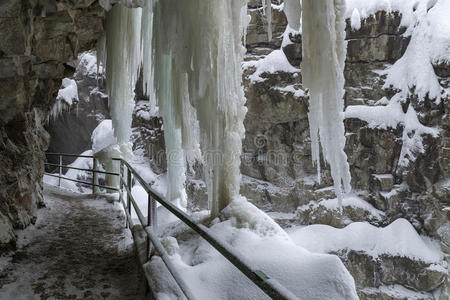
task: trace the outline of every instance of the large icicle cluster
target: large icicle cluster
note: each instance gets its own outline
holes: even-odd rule
[[[107,13],[106,28],[106,64],[106,68],[107,88],[114,130],[116,136],[119,144],[123,144],[128,143],[131,133],[132,112],[134,105],[134,89],[137,78],[140,58],[141,15],[143,10],[139,9],[129,9],[121,5],[116,5]]]
[[[184,187],[186,162],[202,161],[205,167],[212,214],[215,215],[230,202],[239,195],[241,141],[245,132],[243,121],[246,113],[244,92],[241,83],[242,72],[241,64],[245,50],[242,44],[243,34],[248,23],[245,0],[222,1],[216,0],[167,0],[162,1],[152,0],[146,2],[143,8],[131,9],[116,4],[108,14],[106,42],[106,68],[114,130],[120,145],[129,141],[133,101],[133,90],[140,64],[142,69],[145,93],[159,105],[164,122],[169,185],[166,197],[170,200],[177,201],[180,207],[184,206]]]
[[[154,86],[156,95],[164,121],[167,150],[169,179],[171,182],[184,183],[184,154],[189,162],[199,158],[204,162],[211,207],[211,214],[215,215],[239,194],[241,141],[245,132],[243,121],[246,112],[245,99],[241,82],[241,64],[244,52],[242,41],[243,33],[248,21],[246,11],[246,0],[223,1],[211,0],[166,0],[156,2],[154,9],[154,34],[153,38],[154,52]],[[173,199],[182,186],[174,186],[173,196],[169,190],[169,197]],[[151,81],[151,73],[146,77]],[[153,83],[147,82],[148,87]]]
[[[132,117],[134,105],[134,89],[137,79],[140,60],[141,20],[142,11],[140,8],[134,9],[129,9],[122,5],[116,5],[107,13],[106,26],[106,35],[99,47],[99,59],[106,68],[107,89],[114,133],[118,144],[109,146],[94,154],[105,166],[106,170],[110,172],[118,172],[118,163],[112,161],[110,157],[120,157],[127,158],[131,156],[132,150],[132,146],[130,142]],[[118,186],[119,180],[117,176],[112,176],[108,175],[106,178],[106,184],[112,186]]]
[[[312,148],[312,157],[317,166],[320,179],[320,153],[319,142],[322,149],[324,158],[330,165],[336,193],[341,200],[343,192],[349,192],[351,188],[350,183],[350,173],[346,155],[344,151],[345,141],[345,131],[343,122],[344,116],[343,112],[344,108],[344,68],[346,52],[345,31],[345,0],[325,0],[321,1],[309,0],[303,0],[302,29],[303,56],[302,69],[303,83],[310,91],[309,119]]]

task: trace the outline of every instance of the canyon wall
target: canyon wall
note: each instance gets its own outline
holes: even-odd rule
[[[96,1],[89,0],[81,1],[52,1],[48,0],[34,1],[11,0],[0,2],[0,76],[0,219],[0,248],[11,247],[15,241],[13,229],[22,228],[33,222],[35,208],[42,204],[42,178],[44,170],[44,153],[48,146],[50,137],[44,129],[44,125],[55,102],[62,78],[71,76],[75,70],[72,63],[80,52],[95,48],[97,39],[102,35],[105,12]]]

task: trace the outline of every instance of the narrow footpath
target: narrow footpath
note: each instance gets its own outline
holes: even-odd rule
[[[89,195],[81,195],[46,186],[44,196],[46,207],[39,210],[36,224],[18,233],[18,247],[16,251],[0,257],[0,300],[65,299],[85,299],[90,300],[105,299],[136,300],[145,299],[145,282],[138,265],[129,231],[125,226],[125,221],[118,202],[108,201],[105,197]]]

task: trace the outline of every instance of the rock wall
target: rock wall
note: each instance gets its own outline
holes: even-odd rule
[[[240,192],[259,207],[269,212],[277,212],[273,215],[282,226],[297,224],[324,224],[341,228],[355,221],[369,222],[378,226],[384,226],[401,217],[408,219],[419,233],[430,236],[440,242],[441,249],[448,255],[450,247],[449,203],[450,199],[449,144],[449,112],[450,101],[448,94],[438,104],[432,99],[421,100],[412,93],[402,105],[403,112],[407,112],[409,106],[414,107],[420,124],[439,129],[439,136],[422,135],[423,152],[417,150],[412,153],[407,166],[401,165],[399,161],[404,145],[404,125],[400,124],[395,128],[375,128],[362,119],[352,117],[345,120],[347,140],[346,151],[351,169],[354,194],[372,205],[377,212],[345,204],[341,212],[326,205],[326,201],[335,197],[328,168],[322,164],[321,184],[317,179],[316,168],[312,166],[311,159],[308,120],[308,94],[301,86],[301,72],[269,72],[258,75],[263,79],[254,81],[256,69],[251,63],[244,73],[248,112],[245,121],[246,133],[241,167],[243,178]],[[400,26],[401,18],[399,14],[380,11],[364,20],[359,30],[352,30],[349,19],[347,26],[348,49],[345,69],[346,89],[345,106],[360,105],[370,107],[384,105],[399,91],[383,88],[386,77],[381,71],[390,66],[404,54],[410,39],[402,35],[406,30]],[[343,251],[336,254],[341,258],[355,279],[361,299],[408,299],[413,296],[419,299],[432,299],[432,292],[442,289],[441,299],[448,297],[448,270],[436,270],[430,265],[417,260],[388,255],[376,258],[361,252],[353,251]],[[291,34],[289,44],[282,49],[291,64],[299,68],[301,60],[301,36]],[[273,45],[250,44],[246,61],[260,61],[279,44],[275,38]],[[434,65],[441,87],[449,89],[449,65]],[[250,43],[262,34],[258,30],[265,22],[256,17],[249,29]],[[281,16],[273,21],[282,23],[272,28],[281,28],[287,23]],[[406,294],[397,293],[396,285],[408,288]],[[274,36],[281,36],[283,31],[275,31]],[[261,14],[256,8],[251,14]]]
[[[103,32],[104,11],[96,1],[33,1],[12,0],[0,2],[0,75],[0,190],[0,248],[12,246],[15,240],[13,229],[26,227],[33,219],[35,208],[42,203],[41,182],[44,170],[44,153],[49,143],[49,136],[43,126],[55,101],[62,78],[71,76],[75,70],[69,62],[76,60],[79,52],[94,48],[97,40]]]

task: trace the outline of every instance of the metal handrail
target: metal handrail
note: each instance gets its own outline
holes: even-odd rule
[[[47,172],[45,172],[46,175],[58,178],[58,186],[61,186],[61,179],[79,183],[92,186],[92,192],[94,195],[96,191],[95,188],[97,187],[115,191],[119,191],[119,189],[115,187],[103,185],[99,185],[97,182],[97,173],[116,176],[120,176],[119,173],[110,172],[99,170],[96,167],[97,163],[97,159],[93,156],[81,155],[70,154],[56,153],[46,153],[46,155],[57,155],[59,158],[59,164],[50,163],[46,162],[43,164],[46,166],[51,166],[58,167],[60,173],[57,175]],[[63,165],[62,160],[64,156],[70,157],[74,157],[89,158],[93,159],[93,168],[91,169],[74,167],[67,165]],[[69,178],[62,175],[62,168],[79,170],[83,171],[92,172],[93,175],[92,182],[88,182],[80,180]]]
[[[149,185],[136,171],[128,162],[120,158],[112,158],[112,160],[120,162],[120,172],[112,174],[120,177],[120,181],[119,196],[121,202],[124,207],[127,219],[127,224],[132,228],[133,222],[131,219],[131,207],[133,207],[138,217],[139,221],[144,228],[151,243],[153,245],[187,299],[195,299],[187,284],[173,265],[169,256],[154,233],[157,226],[156,201],[163,206],[189,227],[196,232],[220,253],[231,263],[266,294],[273,299],[299,299],[295,295],[275,279],[269,277],[261,270],[257,270],[250,267],[250,264],[246,258],[233,248],[222,242],[220,238],[204,225],[196,223],[192,218],[171,203],[164,199],[165,197],[153,189]],[[131,189],[132,175],[136,179],[148,194],[148,216],[146,220],[131,193]],[[95,157],[91,156],[59,153],[47,153],[48,155],[60,155],[60,174],[62,169],[61,156],[92,158],[95,166]],[[125,205],[124,192],[125,188],[127,202]],[[124,168],[126,168],[127,178],[124,178]],[[93,174],[106,172],[99,172],[91,170]],[[86,183],[95,186],[94,183]]]
[[[68,166],[69,165],[64,165],[63,168],[72,169],[78,170],[91,172],[100,173],[108,175],[114,175],[118,176],[120,175],[119,173],[103,171],[94,169],[81,168]],[[49,163],[45,163],[46,166],[51,166],[60,167],[60,165],[59,164]]]

